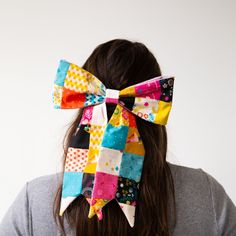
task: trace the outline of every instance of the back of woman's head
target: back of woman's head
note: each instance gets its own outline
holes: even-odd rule
[[[170,235],[169,223],[169,210],[171,197],[172,197],[175,210],[175,201],[173,181],[170,169],[166,161],[167,143],[167,138],[166,127],[148,122],[136,116],[137,127],[144,145],[145,151],[144,163],[141,180],[139,186],[139,193],[135,216],[135,224],[132,229],[120,208],[115,200],[110,201],[103,209],[103,218],[100,222],[96,216],[88,218],[89,205],[83,196],[80,196],[72,202],[63,215],[68,220],[70,227],[74,229],[77,235],[81,236],[88,235],[97,236],[104,235],[108,236],[154,235],[165,236]],[[82,67],[97,77],[104,84],[106,88],[121,90],[127,87],[161,75],[161,71],[158,63],[155,57],[145,45],[139,42],[133,42],[123,39],[114,39],[97,46]],[[67,151],[72,136],[80,122],[83,111],[83,107],[79,111],[64,137],[64,145],[63,168],[64,168]],[[54,216],[59,223],[63,228],[63,219],[59,215],[60,199],[62,188],[61,185],[57,192],[54,203]],[[114,111],[116,104],[107,104],[108,120]]]

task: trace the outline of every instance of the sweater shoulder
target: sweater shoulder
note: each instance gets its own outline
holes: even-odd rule
[[[175,164],[168,162],[167,162],[169,166],[173,177],[176,182],[179,183],[190,184],[194,184],[197,182],[203,184],[208,184],[207,175],[207,173],[201,168],[197,168],[180,165]]]
[[[34,190],[48,190],[50,188],[52,191],[51,187],[52,187],[59,184],[62,179],[63,173],[58,173],[60,172],[52,174],[44,175],[40,176],[32,179],[28,181],[27,182],[28,188],[28,192],[30,192]]]
[[[41,209],[41,211],[45,211],[45,214],[49,214],[49,209],[52,208],[55,197],[57,193],[58,188],[60,185],[62,181],[62,177],[63,177],[62,173],[54,173],[56,174],[45,175],[37,177],[27,182],[27,193],[29,205],[31,209],[33,212],[39,210],[37,209]]]
[[[174,183],[177,201],[181,204],[189,204],[190,208],[194,206],[192,204],[202,205],[203,206],[206,204],[211,204],[211,196],[210,185],[208,177],[208,173],[206,172],[201,168],[196,168],[179,165],[168,163],[172,174]],[[215,181],[215,184],[217,181],[212,177]]]

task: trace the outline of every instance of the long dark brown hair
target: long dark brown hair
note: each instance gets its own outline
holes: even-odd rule
[[[103,218],[100,222],[96,216],[88,218],[89,205],[84,197],[81,195],[72,202],[65,212],[63,216],[59,216],[60,201],[62,189],[62,182],[59,187],[54,202],[54,218],[65,234],[65,228],[64,221],[66,220],[77,236],[133,236],[131,235],[140,236],[167,236],[171,235],[170,228],[170,219],[169,210],[173,203],[174,214],[170,215],[174,217],[174,225],[176,222],[176,206],[175,199],[174,182],[170,168],[166,160],[167,148],[167,134],[165,126],[151,123],[137,117],[136,121],[138,129],[144,144],[145,152],[144,162],[141,180],[139,186],[139,195],[135,215],[135,224],[133,228],[130,227],[126,218],[115,200],[110,201],[103,209]],[[161,69],[156,59],[153,54],[143,43],[130,41],[125,39],[114,39],[97,46],[82,67],[97,77],[107,88],[120,90],[129,86],[149,79],[161,75]],[[64,152],[62,166],[64,168],[67,151],[71,139],[80,121],[83,112],[83,108],[78,110],[78,113],[67,131],[63,141]],[[112,114],[115,108],[115,104],[106,104],[108,111],[108,118]]]

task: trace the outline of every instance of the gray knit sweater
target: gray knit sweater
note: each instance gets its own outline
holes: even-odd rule
[[[169,163],[174,179],[176,195],[177,211],[177,222],[176,226],[172,228],[172,236],[214,236],[218,235],[231,236],[236,236],[236,208],[232,201],[225,191],[222,185],[213,177],[201,169],[191,168]],[[53,198],[59,182],[61,179],[61,173],[39,177],[26,183],[6,213],[0,225],[0,236],[14,236],[18,235],[27,236],[46,236],[61,235],[58,230],[52,216],[52,210]],[[74,235],[72,231],[68,227],[67,235]]]

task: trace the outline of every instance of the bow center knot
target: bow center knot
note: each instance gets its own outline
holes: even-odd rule
[[[119,95],[120,90],[119,92],[119,90],[111,89],[106,89],[106,93],[105,102],[108,103],[113,103],[117,104],[118,103]]]

